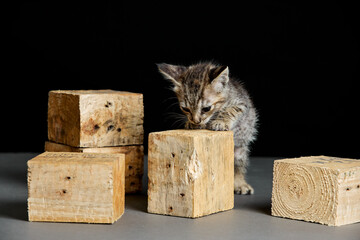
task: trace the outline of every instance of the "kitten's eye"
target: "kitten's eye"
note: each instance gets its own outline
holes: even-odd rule
[[[190,112],[190,109],[185,107],[181,107],[182,110],[186,112]]]
[[[202,112],[205,113],[210,111],[211,110],[211,106],[207,107],[202,108]]]

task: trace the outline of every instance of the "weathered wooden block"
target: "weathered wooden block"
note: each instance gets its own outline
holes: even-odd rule
[[[314,157],[305,157],[289,159],[276,160],[274,164],[274,169],[272,199],[272,215],[276,216],[313,222],[334,226],[338,226],[358,222],[360,221],[360,160],[321,156]]]
[[[153,213],[194,218],[226,210],[232,209],[234,205],[234,152],[233,133],[229,131],[187,130],[170,130],[172,131],[156,132],[149,134],[148,171],[148,212]]]
[[[29,221],[72,222],[99,223],[113,223],[123,215],[124,211],[125,191],[124,172],[125,174],[124,154],[77,153],[51,152],[45,152],[28,161],[28,213]]]
[[[91,148],[87,148],[73,147],[67,145],[46,141],[45,144],[45,151],[52,152],[73,152],[96,153],[119,153],[125,155],[125,193],[133,193],[140,192],[142,187],[142,178],[144,170],[144,149],[142,145],[125,146],[111,147]]]
[[[144,115],[143,98],[142,94],[109,90],[76,90],[72,91],[68,90],[49,91],[48,112],[48,140],[76,147],[96,147],[143,144],[143,119]]]

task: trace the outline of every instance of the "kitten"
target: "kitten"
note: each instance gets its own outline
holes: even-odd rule
[[[188,67],[162,63],[157,65],[161,74],[173,83],[173,90],[177,96],[180,108],[188,118],[184,128],[191,129],[207,129],[219,131],[233,130],[234,134],[235,171],[234,190],[235,194],[253,194],[255,190],[245,181],[246,168],[248,164],[249,144],[255,140],[257,118],[257,114],[252,102],[247,92],[240,83],[229,77],[229,68],[225,66],[219,66],[209,62],[192,65]]]

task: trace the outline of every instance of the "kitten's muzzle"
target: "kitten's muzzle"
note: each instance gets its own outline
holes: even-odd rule
[[[200,118],[196,118],[192,117],[193,118],[189,119],[191,123],[197,125],[201,124],[201,122],[202,122]]]

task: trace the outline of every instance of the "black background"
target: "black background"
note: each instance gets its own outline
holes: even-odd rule
[[[293,157],[319,154],[360,158],[359,143],[359,98],[356,83],[359,79],[359,15],[356,7],[344,1],[247,1],[132,1],[16,1],[6,10],[11,30],[5,34],[3,74],[2,78],[1,111],[2,140],[1,152],[42,152],[44,143],[47,138],[47,99],[49,90],[64,89],[112,89],[144,93],[145,108],[145,137],[149,132],[181,127],[174,123],[171,112],[179,112],[174,95],[169,89],[169,83],[164,80],[157,71],[155,63],[166,63],[190,65],[199,61],[213,60],[229,67],[231,75],[241,79],[250,93],[260,115],[258,140],[253,144],[252,155]]]

